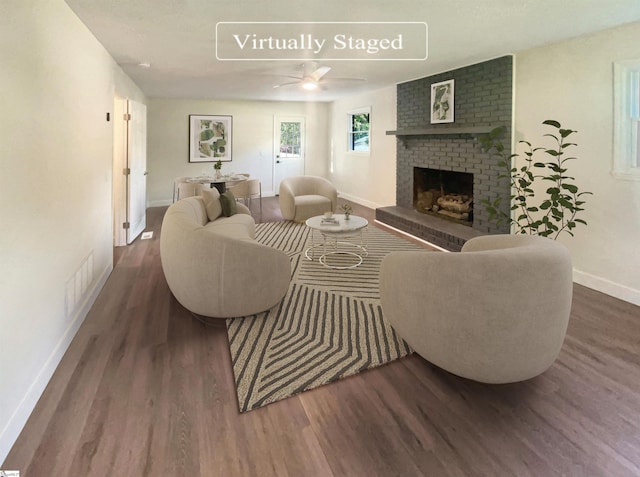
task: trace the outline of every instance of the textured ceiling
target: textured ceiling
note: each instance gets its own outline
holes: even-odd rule
[[[640,0],[447,0],[384,0],[348,3],[337,0],[296,1],[288,0],[263,1],[253,0],[66,0],[66,2],[127,73],[149,97],[223,99],[329,101],[360,92],[368,91],[519,51],[623,24],[640,20]],[[332,67],[325,79],[343,77],[367,79],[360,82],[355,81],[328,83],[325,89],[307,93],[296,85],[278,88],[274,86],[302,73],[302,61],[221,61],[216,58],[216,23],[221,22],[426,22],[428,26],[428,59],[420,61],[319,61],[319,65]],[[371,37],[375,36],[378,28],[371,26]],[[150,63],[150,68],[140,67],[139,63]]]

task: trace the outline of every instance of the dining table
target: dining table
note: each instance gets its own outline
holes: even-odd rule
[[[235,183],[242,182],[248,179],[248,176],[244,175],[236,174],[227,174],[229,175],[213,176],[201,176],[189,178],[185,181],[193,183],[210,184],[211,188],[216,188],[221,194],[225,192],[227,183]]]

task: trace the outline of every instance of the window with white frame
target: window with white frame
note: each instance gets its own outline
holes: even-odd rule
[[[354,152],[359,152],[368,153],[370,149],[370,108],[365,108],[359,110],[350,112],[348,116],[348,150]]]
[[[640,59],[631,61],[614,62],[614,138],[613,175],[619,179],[640,180]]]

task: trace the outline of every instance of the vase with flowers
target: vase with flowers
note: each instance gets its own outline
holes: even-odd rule
[[[221,170],[222,164],[221,160],[219,160],[213,165],[214,169],[215,178],[218,179],[222,176]]]
[[[351,206],[347,204],[344,204],[340,206],[340,208],[344,214],[345,218],[345,220],[350,220],[350,214],[351,214],[353,209],[352,208]]]

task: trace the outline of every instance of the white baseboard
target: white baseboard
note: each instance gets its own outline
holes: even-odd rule
[[[113,265],[109,264],[103,271],[95,282],[85,301],[79,306],[78,310],[70,320],[68,326],[32,383],[16,409],[0,433],[0,463],[4,462],[19,435],[70,344],[94,303],[113,269]]]
[[[613,282],[609,280],[586,273],[576,269],[574,269],[573,277],[575,282],[579,284],[633,304],[640,306],[640,290],[635,289]]]
[[[373,202],[348,194],[340,192],[339,197],[356,203],[375,210],[377,208],[383,207],[383,205],[377,204]]]
[[[168,206],[172,204],[174,200],[170,199],[162,199],[160,200],[156,200],[147,202],[146,206],[147,208],[152,207],[157,207]]]

